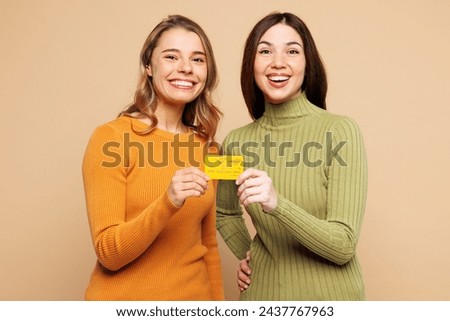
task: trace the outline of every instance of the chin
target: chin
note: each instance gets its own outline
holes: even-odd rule
[[[287,102],[301,95],[301,92],[297,92],[297,93],[290,95],[285,95],[278,97],[269,97],[265,98],[265,101],[270,102],[268,103],[276,105],[281,104]]]
[[[291,99],[287,97],[286,98],[272,99],[266,99],[267,102],[271,104],[276,105],[281,104]]]

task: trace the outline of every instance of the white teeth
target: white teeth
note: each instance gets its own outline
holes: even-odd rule
[[[193,83],[188,81],[182,80],[173,80],[175,81],[171,81],[171,83],[177,86],[186,87],[192,87],[193,85]]]
[[[269,76],[269,78],[268,76],[269,80],[276,82],[278,82],[285,81],[289,79],[289,77],[285,76]]]

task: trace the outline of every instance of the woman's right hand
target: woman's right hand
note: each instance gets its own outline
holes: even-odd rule
[[[251,274],[251,270],[249,267],[249,263],[251,258],[250,251],[249,251],[245,254],[247,254],[246,258],[240,261],[239,264],[239,268],[237,272],[238,281],[238,285],[239,289],[241,292],[245,291],[248,287],[250,285],[251,281],[249,277]]]
[[[187,168],[176,171],[174,175],[168,188],[168,194],[170,199],[174,205],[178,207],[182,207],[185,201],[189,197],[198,197],[204,194],[208,187],[208,181],[211,179],[203,172],[199,168],[190,167],[192,168]]]
[[[242,205],[246,206],[253,203],[260,203],[264,212],[269,212],[276,208],[278,201],[278,197],[272,182],[272,180],[265,171],[252,168],[246,170],[237,178],[236,183],[239,187],[238,188],[237,195]]]

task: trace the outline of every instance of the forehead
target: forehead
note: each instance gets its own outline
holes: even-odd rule
[[[196,33],[187,30],[182,28],[173,28],[162,33],[155,48],[155,51],[161,51],[170,49],[174,49],[185,52],[204,52],[204,48],[200,38]]]
[[[297,42],[303,44],[302,40],[299,34],[295,29],[290,26],[283,23],[278,23],[267,30],[261,37],[260,42],[264,41],[272,44],[276,44],[280,43],[283,44],[293,42]]]

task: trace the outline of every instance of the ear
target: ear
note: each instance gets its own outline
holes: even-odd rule
[[[148,76],[152,77],[152,73],[151,66],[150,65],[146,65],[146,71],[148,75]]]

